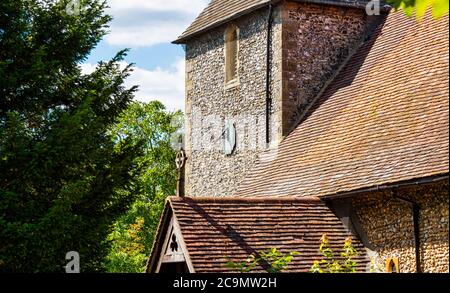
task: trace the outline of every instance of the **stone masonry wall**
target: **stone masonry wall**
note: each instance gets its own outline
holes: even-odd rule
[[[305,109],[324,87],[355,46],[359,45],[366,29],[367,17],[364,9],[346,8],[334,6],[287,2],[283,10],[283,34],[282,38],[283,46],[283,77],[283,89],[282,136],[288,135],[297,124]]]
[[[259,153],[265,150],[265,121],[266,77],[267,9],[262,9],[232,22],[239,28],[238,78],[239,84],[229,88],[225,83],[225,52],[224,35],[227,25],[222,26],[190,41],[186,47],[186,133],[186,150],[188,158],[186,169],[186,196],[231,196],[238,185],[255,163]],[[272,33],[271,87],[275,94],[281,91],[281,25],[278,17],[280,9],[276,9]],[[236,149],[232,155],[224,155],[222,148],[223,144],[222,133],[226,119],[235,124],[237,133],[236,142]],[[271,122],[271,131],[276,131],[274,118]]]
[[[260,155],[266,151],[265,140],[265,128],[267,9],[261,9],[234,21],[239,28],[238,84],[232,87],[225,85],[225,69],[224,34],[227,24],[219,27],[189,41],[186,45],[186,150],[188,158],[186,169],[186,196],[232,196],[241,181],[251,170]],[[284,1],[275,11],[275,21],[272,28],[270,82],[270,89],[272,101],[270,123],[271,141],[277,143],[294,128],[307,107],[327,83],[349,54],[362,39],[367,31],[367,19],[364,10]],[[389,191],[358,196],[353,201],[353,205],[371,248],[377,257],[380,267],[384,270],[386,258],[399,257],[401,272],[415,272],[415,256],[412,211],[409,205],[394,198]],[[426,272],[449,272],[449,197],[448,182],[426,186],[402,188],[395,191],[398,195],[418,202],[421,206],[420,227],[422,270]],[[222,150],[222,132],[226,119],[237,125],[236,151],[227,157]]]
[[[353,204],[361,225],[366,234],[372,250],[378,254],[377,260],[381,268],[385,268],[386,258],[399,257],[400,272],[405,273],[415,272],[415,249],[412,210],[410,205],[395,198],[388,191],[375,194],[370,194],[353,199]],[[416,202],[421,206],[420,217],[420,232],[421,252],[422,272],[449,273],[449,189],[448,182],[424,186],[401,188],[393,193]]]
[[[186,45],[186,150],[188,158],[185,177],[186,196],[232,196],[240,183],[253,167],[259,156],[268,150],[265,142],[266,128],[266,57],[268,8],[263,8],[192,39]],[[363,9],[296,3],[286,1],[275,7],[270,52],[270,80],[271,112],[269,123],[271,147],[276,146],[291,131],[302,112],[323,87],[364,34],[366,17]],[[225,84],[225,54],[224,33],[229,23],[234,23],[239,29],[238,70],[239,83],[231,87]],[[226,120],[235,124],[237,133],[235,152],[227,157],[222,150],[223,140],[221,136]]]

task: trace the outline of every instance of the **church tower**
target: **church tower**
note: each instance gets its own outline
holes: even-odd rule
[[[191,197],[232,196],[241,182],[250,172],[258,159],[269,160],[277,155],[277,146],[308,114],[314,100],[333,78],[352,53],[370,32],[371,24],[381,18],[368,16],[365,9],[367,1],[349,0],[326,1],[322,0],[284,1],[253,0],[212,0],[208,6],[174,43],[184,45],[186,52],[186,103],[185,144],[187,160],[185,167],[185,195]]]

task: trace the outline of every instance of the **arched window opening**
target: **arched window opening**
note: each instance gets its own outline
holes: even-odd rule
[[[399,273],[399,262],[398,258],[388,258],[386,261],[386,272],[391,273]]]

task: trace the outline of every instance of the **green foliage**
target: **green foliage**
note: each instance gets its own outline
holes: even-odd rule
[[[333,251],[330,246],[328,238],[326,234],[324,234],[321,239],[321,243],[319,249],[322,254],[323,258],[322,260],[315,260],[309,272],[316,273],[355,273],[357,263],[353,259],[358,253],[354,247],[352,246],[352,242],[351,238],[347,238],[344,243],[343,248],[338,257],[336,257]]]
[[[113,242],[112,243],[111,251],[107,258],[107,262],[106,267],[109,272],[139,272],[143,270],[143,265],[146,259],[146,255],[142,253],[144,249],[142,236],[143,232],[144,220],[142,217],[138,217],[135,223],[128,225],[130,226],[121,227],[119,222],[115,223],[114,231],[110,234],[108,239]]]
[[[432,14],[435,19],[439,18],[447,14],[449,10],[449,0],[387,0],[387,3],[394,7],[395,9],[399,9],[403,10],[405,14],[411,17],[415,14],[418,20],[422,19],[428,9],[432,8]]]
[[[171,136],[178,128],[171,122],[182,116],[182,112],[167,112],[165,108],[160,102],[155,101],[148,104],[134,102],[121,117],[118,123],[113,127],[112,132],[117,141],[117,147],[128,138],[132,138],[130,143],[143,145],[144,151],[142,155],[135,158],[134,162],[141,171],[137,176],[140,190],[136,200],[129,211],[114,224],[114,231],[108,236],[113,245],[106,259],[106,267],[108,272],[144,272],[146,261],[149,255],[166,196],[175,194],[176,185],[175,152],[171,147]]]
[[[292,260],[294,256],[300,254],[297,252],[292,252],[286,255],[285,255],[275,248],[272,248],[266,251],[262,251],[258,257],[255,253],[251,254],[246,260],[239,262],[228,261],[226,264],[227,267],[241,273],[248,273],[255,269],[259,265],[268,265],[267,272],[272,273],[280,273],[286,269],[289,264]]]
[[[377,258],[377,257],[370,259],[369,270],[370,273],[381,273],[385,272],[385,268],[384,267]]]
[[[81,270],[87,272],[104,270],[104,260],[111,244],[106,240],[112,229],[112,223],[128,210],[141,186],[134,179],[141,171],[134,159],[142,154],[142,143],[126,138],[117,143],[109,131],[133,98],[136,88],[126,89],[122,84],[132,68],[120,69],[118,62],[124,58],[125,51],[120,52],[109,62],[100,63],[97,69],[92,74],[83,75],[78,64],[86,59],[89,53],[106,33],[109,17],[104,14],[105,2],[93,0],[83,0],[85,8],[79,15],[66,14],[66,1],[40,0],[1,0],[0,6],[0,271],[13,272],[63,272],[66,263],[65,256],[68,251],[79,251]]]

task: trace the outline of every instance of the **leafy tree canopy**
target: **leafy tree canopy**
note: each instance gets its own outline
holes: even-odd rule
[[[114,224],[114,229],[109,238],[113,244],[112,248],[107,257],[107,271],[112,272],[143,272],[152,247],[154,236],[158,226],[165,200],[168,195],[174,195],[176,187],[175,152],[171,144],[177,130],[180,126],[177,122],[183,117],[181,112],[169,112],[159,101],[154,101],[147,104],[134,102],[126,111],[112,130],[118,141],[123,141],[128,137],[132,138],[132,143],[140,143],[144,141],[144,151],[141,156],[136,157],[134,161],[141,171],[137,176],[137,183],[140,191],[130,210]]]
[[[387,3],[391,5],[396,9],[402,9],[406,15],[411,16],[415,14],[417,19],[422,19],[428,9],[432,9],[432,14],[434,18],[439,18],[447,14],[449,10],[449,0],[387,0]]]

